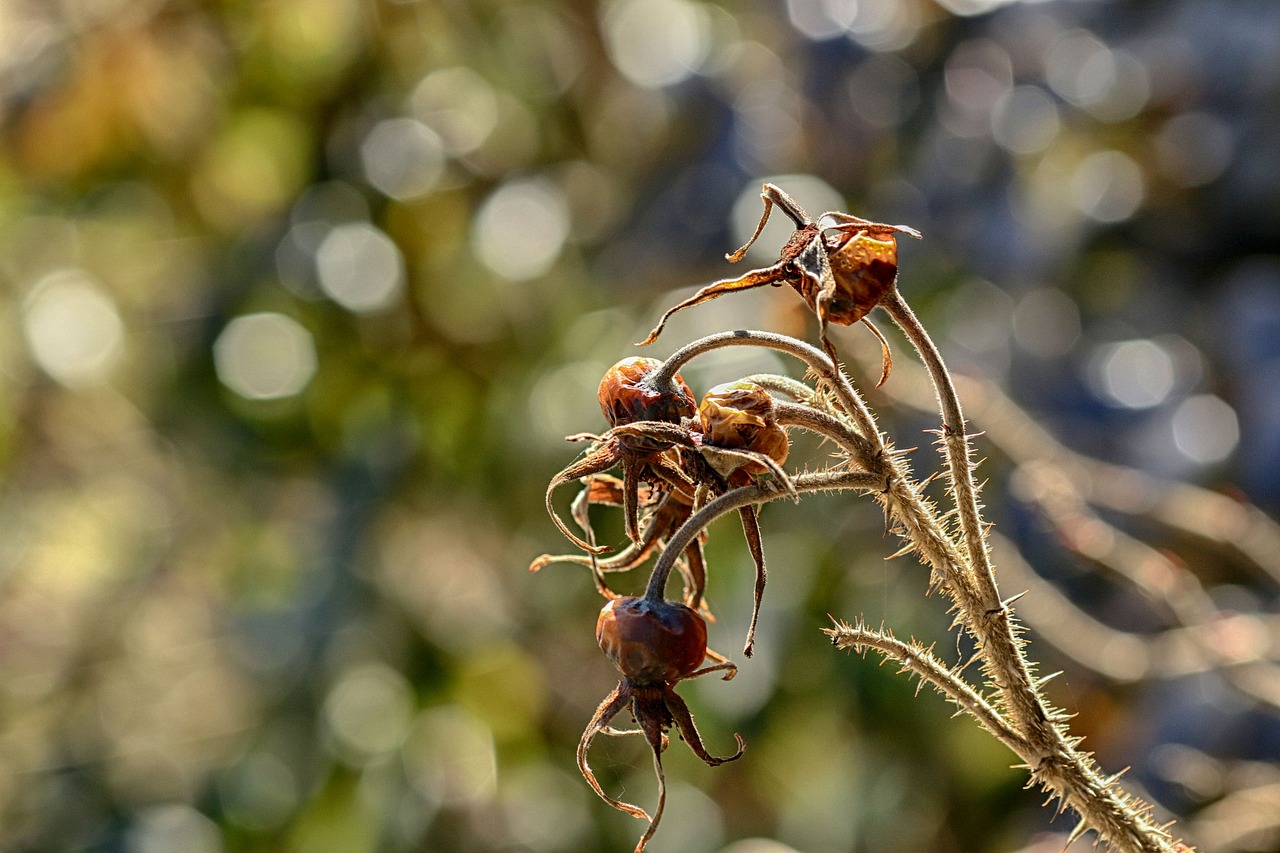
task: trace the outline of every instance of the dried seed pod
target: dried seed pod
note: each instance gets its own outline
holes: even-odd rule
[[[863,232],[840,231],[825,238],[827,252],[835,287],[827,302],[824,313],[827,321],[839,325],[851,325],[863,319],[893,287],[897,276],[897,244],[892,231],[869,228]],[[819,289],[815,287],[811,277],[801,277],[799,291],[811,308],[818,312]]]
[[[629,597],[611,600],[603,609],[597,623],[597,642],[621,672],[624,678],[601,702],[579,741],[576,760],[580,771],[593,790],[612,807],[649,823],[635,848],[635,853],[643,853],[660,822],[666,801],[666,782],[661,758],[670,741],[667,732],[674,727],[693,753],[711,767],[740,758],[746,746],[741,736],[735,733],[736,751],[723,757],[708,753],[686,704],[673,688],[680,681],[719,671],[727,681],[736,674],[736,666],[706,649],[706,627],[701,617],[687,606],[659,599]],[[587,762],[588,751],[599,734],[614,735],[641,734],[650,746],[658,785],[658,801],[652,815],[636,805],[615,799],[606,793]],[[628,707],[639,728],[620,731],[609,726],[615,717]],[[699,669],[706,658],[717,662]]]
[[[648,380],[662,365],[657,359],[642,357],[631,357],[619,361],[606,372],[599,385],[598,399],[605,416],[613,428],[640,421],[661,421],[678,424],[682,418],[692,416],[696,409],[695,398],[678,373],[674,379],[675,391],[655,389]]]
[[[838,357],[827,337],[827,324],[850,325],[860,321],[868,326],[881,342],[883,363],[880,385],[887,379],[893,363],[887,341],[866,316],[895,286],[897,271],[896,233],[919,238],[921,233],[907,226],[878,223],[837,211],[826,212],[816,221],[796,201],[776,186],[765,183],[761,195],[765,207],[755,232],[743,247],[726,256],[730,262],[740,261],[762,232],[775,204],[794,222],[796,228],[774,264],[735,278],[714,282],[666,311],[641,345],[647,345],[657,339],[668,319],[675,313],[725,294],[770,285],[788,284],[797,291],[817,316],[821,343],[834,362]]]
[[[675,602],[634,597],[623,597],[611,600],[604,606],[597,621],[596,634],[598,644],[626,679],[637,685],[654,684],[671,684],[691,674],[701,665],[707,654],[707,632],[704,620],[691,608]]]
[[[704,443],[721,448],[746,450],[766,456],[781,464],[787,459],[789,444],[785,430],[775,422],[773,397],[761,386],[745,380],[715,386],[705,394],[699,406],[699,417]],[[741,468],[751,475],[762,474],[768,470],[762,463],[746,462]]]

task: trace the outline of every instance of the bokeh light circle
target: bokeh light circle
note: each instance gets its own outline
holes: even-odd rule
[[[239,316],[230,321],[215,341],[213,351],[215,368],[219,380],[228,388],[243,397],[254,400],[270,400],[291,397],[303,390],[316,372],[317,358],[311,334],[292,318],[276,312],[262,312]]]
[[[33,358],[46,373],[65,386],[75,388],[104,382],[123,354],[125,338],[124,324],[113,300],[86,272],[77,268],[50,273],[38,282],[27,297],[23,312],[23,330]]]
[[[707,13],[699,4],[683,0],[618,0],[606,8],[602,24],[609,57],[621,73],[635,84],[647,88],[660,88],[681,82],[697,71],[706,59],[710,49],[710,29]]]
[[[493,192],[480,208],[473,231],[473,248],[481,262],[502,277],[515,281],[528,280],[545,274],[559,257],[570,230],[570,213],[563,192],[556,186],[545,180],[537,178],[522,178],[505,183]]]
[[[341,224],[329,231],[317,249],[315,258],[320,289],[335,302],[356,313],[371,313],[385,310],[396,304],[403,290],[405,278],[405,264],[399,248],[384,231],[364,221]]]

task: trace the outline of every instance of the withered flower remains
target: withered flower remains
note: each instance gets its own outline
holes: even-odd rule
[[[674,443],[684,439],[678,425],[682,417],[693,415],[696,408],[693,396],[679,375],[675,376],[674,389],[656,389],[647,381],[662,364],[655,359],[635,357],[617,362],[603,377],[598,390],[598,397],[602,410],[613,428],[602,437],[583,433],[569,439],[595,441],[593,448],[583,457],[564,469],[551,480],[546,493],[547,508],[558,528],[576,545],[589,553],[606,553],[611,548],[586,542],[571,531],[552,507],[552,492],[562,484],[601,473],[621,463],[623,467],[623,501],[627,535],[634,544],[641,541],[638,521],[640,483],[647,476],[693,497],[694,484],[678,467],[668,452]]]
[[[686,605],[647,596],[615,598],[604,606],[597,621],[596,636],[599,645],[622,675],[619,685],[603,699],[581,737],[577,752],[578,768],[597,794],[613,807],[650,823],[634,850],[641,853],[658,826],[665,804],[666,789],[661,755],[670,742],[666,732],[674,726],[693,752],[711,767],[739,758],[746,748],[741,736],[735,734],[737,749],[731,756],[713,756],[706,750],[685,701],[672,689],[678,682],[715,672],[723,672],[725,681],[736,675],[736,667],[707,648],[706,624],[700,616]],[[651,748],[658,785],[658,802],[652,817],[638,806],[615,799],[604,792],[587,761],[587,752],[598,734],[617,735],[641,734]],[[635,730],[619,730],[609,726],[615,717],[628,707],[639,728]],[[714,663],[701,667],[708,658]]]
[[[753,607],[743,653],[751,655],[767,576],[757,502],[743,495],[799,495],[798,483],[782,468],[791,446],[771,392],[762,384],[745,380],[714,386],[698,402],[676,370],[687,356],[675,355],[668,366],[652,358],[627,358],[610,367],[599,384],[598,401],[610,427],[603,435],[579,434],[569,439],[592,442],[587,452],[552,478],[546,494],[547,508],[559,529],[585,553],[538,557],[530,567],[535,571],[555,561],[590,566],[598,591],[608,600],[597,621],[596,641],[622,675],[618,685],[600,703],[580,739],[576,757],[580,771],[596,793],[612,807],[649,822],[635,850],[641,853],[655,832],[665,807],[666,791],[662,757],[673,727],[698,757],[712,766],[739,758],[746,746],[739,735],[734,753],[717,757],[706,750],[688,707],[674,689],[679,682],[717,671],[727,680],[736,675],[736,666],[707,648],[706,562],[703,550],[706,525],[719,514],[737,510],[756,571]],[[790,197],[772,185],[764,185],[764,212],[752,240],[728,258],[738,262],[761,232],[776,203],[797,226],[776,264],[708,287],[668,311],[644,343],[653,342],[671,313],[733,291],[786,283],[796,290],[818,317],[827,354],[836,358],[826,335],[827,323],[850,324],[860,321],[896,287],[898,232],[919,236],[912,229],[875,223],[831,212],[814,221]],[[641,735],[651,748],[658,785],[658,801],[652,813],[606,794],[587,761],[592,742],[600,735]],[[610,548],[596,543],[590,516],[592,506],[622,506],[628,546],[604,558]],[[635,569],[661,550],[643,597],[619,597],[605,582],[606,573]],[[583,486],[570,511],[583,536],[573,533],[551,504],[555,488],[577,479]],[[683,603],[666,599],[665,589],[671,571],[684,574]],[[637,727],[619,730],[611,723],[629,709]],[[788,424],[814,430],[795,415],[796,405],[789,404]],[[777,377],[760,381],[777,388]],[[780,392],[796,397],[784,383]],[[607,472],[620,466],[619,478]],[[890,365],[885,345],[885,374]]]
[[[815,222],[791,196],[772,184],[765,184],[761,194],[765,209],[755,232],[745,245],[726,257],[731,262],[739,262],[761,233],[776,203],[797,226],[775,265],[751,271],[740,277],[714,282],[668,310],[640,346],[655,342],[670,315],[728,293],[769,285],[787,284],[799,293],[818,318],[821,343],[834,360],[836,355],[827,337],[827,324],[850,325],[860,321],[869,327],[881,342],[884,361],[881,383],[887,378],[893,362],[886,340],[866,316],[895,285],[897,276],[897,247],[895,235],[900,233],[919,238],[919,232],[906,226],[877,223],[839,212],[825,212]]]

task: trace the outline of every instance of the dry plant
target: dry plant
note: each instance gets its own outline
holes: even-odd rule
[[[932,340],[897,288],[897,235],[920,236],[913,230],[828,211],[815,221],[781,189],[766,183],[762,193],[765,209],[755,236],[728,259],[740,261],[776,205],[796,227],[774,265],[710,285],[670,310],[644,343],[655,340],[669,314],[741,289],[785,283],[796,290],[818,317],[822,349],[779,333],[739,330],[714,334],[689,343],[665,360],[627,359],[611,368],[600,385],[600,403],[612,428],[604,434],[572,436],[592,443],[584,455],[553,478],[547,494],[548,511],[582,554],[538,557],[532,569],[563,560],[589,566],[596,587],[607,600],[597,626],[597,641],[622,674],[619,686],[601,703],[579,743],[578,766],[595,791],[610,804],[649,823],[635,850],[642,851],[658,825],[666,798],[661,756],[673,725],[698,755],[712,765],[740,757],[743,747],[724,759],[707,753],[675,684],[711,671],[732,679],[735,666],[706,647],[704,591],[708,574],[702,550],[708,524],[725,513],[738,511],[756,568],[755,607],[744,651],[749,657],[766,575],[756,507],[779,498],[797,499],[814,492],[846,492],[872,498],[903,545],[897,556],[912,554],[931,570],[929,586],[949,598],[955,628],[969,635],[976,651],[972,660],[946,663],[930,647],[897,638],[889,627],[837,620],[826,632],[839,649],[876,653],[940,693],[1017,755],[1030,781],[1080,818],[1071,840],[1091,829],[1115,851],[1169,852],[1189,849],[1153,818],[1152,809],[1103,772],[1070,731],[1068,716],[1047,701],[1039,678],[1012,606],[1019,596],[1003,597],[997,584],[993,551],[1020,561],[983,519],[970,434],[954,380]],[[906,372],[903,396],[920,405],[926,380],[941,421],[936,433],[950,507],[940,509],[925,491],[932,477],[918,480],[839,361],[827,335],[828,324],[865,323],[873,308],[882,308],[915,348],[923,368]],[[597,735],[641,734],[652,749],[659,786],[658,804],[652,814],[606,795],[587,763],[588,748]],[[698,404],[677,372],[691,360],[723,347],[768,348],[796,359],[806,367],[806,382],[779,375],[758,375],[714,388]],[[788,429],[814,433],[838,447],[837,462],[815,471],[787,472]],[[587,513],[592,503],[623,506],[630,545],[615,555],[596,543]],[[1213,619],[1202,592],[1184,583],[1163,593],[1189,632]],[[607,584],[606,573],[636,568],[659,553],[643,597],[619,597]],[[571,513],[583,534],[575,534],[556,513],[551,496],[556,487],[578,480],[584,485]],[[1076,487],[1043,504],[1053,519],[1080,518],[1086,504]],[[1042,444],[1007,449],[1027,465],[1047,454]],[[875,331],[881,345],[880,385],[889,379],[893,364],[885,338]],[[666,599],[668,579],[674,569],[684,578],[681,601]],[[639,729],[613,729],[611,720],[629,708]],[[623,480],[604,473],[620,464]],[[1133,561],[1121,555],[1111,562],[1121,567]]]

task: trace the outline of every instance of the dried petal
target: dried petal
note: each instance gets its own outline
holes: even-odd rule
[[[774,416],[774,404],[771,395],[760,385],[746,380],[713,387],[703,398],[699,408],[700,423],[704,444],[725,449],[741,449],[765,456],[780,464],[786,460],[789,450],[789,443],[785,430],[776,423]],[[772,470],[768,465],[760,462],[737,460],[729,471],[717,469],[722,476],[728,477],[733,470],[741,469],[752,475],[762,474]]]
[[[749,447],[755,436],[774,420],[774,400],[764,388],[753,382],[743,380],[714,386],[704,395],[699,405],[699,418],[704,440],[719,447],[734,448]]]

